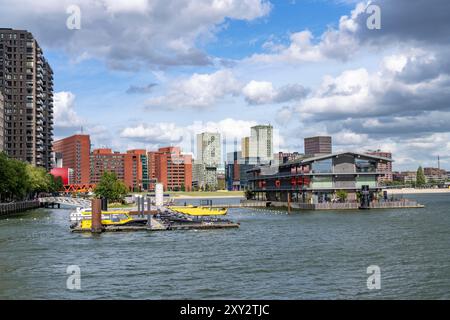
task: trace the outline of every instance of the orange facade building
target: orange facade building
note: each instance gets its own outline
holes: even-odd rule
[[[163,148],[159,148],[158,151],[148,152],[148,166],[149,178],[163,184],[165,191],[176,191],[183,190],[190,191],[192,187],[192,155],[185,155],[181,154],[181,149],[178,147],[165,147]],[[152,190],[155,187],[149,186]]]
[[[79,134],[80,135],[75,135],[53,142],[53,150],[62,160],[62,167],[73,169],[73,179],[70,183],[77,184],[90,184],[90,136]]]

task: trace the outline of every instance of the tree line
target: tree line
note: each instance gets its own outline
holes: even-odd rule
[[[55,177],[49,173],[43,168],[39,168],[25,162],[9,158],[5,153],[1,152],[0,155],[0,202],[21,201],[34,198],[40,193],[50,193],[62,190],[64,186],[61,177]]]

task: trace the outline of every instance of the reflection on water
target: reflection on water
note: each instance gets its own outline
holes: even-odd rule
[[[450,259],[449,255],[450,195],[419,195],[413,196],[428,207],[422,209],[321,212],[305,212],[289,215],[283,212],[245,209],[230,209],[229,217],[241,222],[241,228],[234,230],[219,230],[163,232],[104,233],[98,236],[69,233],[69,210],[38,210],[0,220],[0,298],[12,299],[25,298],[71,298],[75,299],[136,298],[154,299],[185,298],[199,299],[206,298],[266,299],[349,298],[365,299],[376,298],[450,298]],[[81,291],[73,291],[66,289],[66,267],[77,264],[81,269]],[[368,290],[366,268],[370,265],[380,265],[382,282],[381,290]]]

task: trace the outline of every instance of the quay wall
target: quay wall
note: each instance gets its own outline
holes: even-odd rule
[[[305,203],[301,203],[291,202],[291,209],[306,210],[356,210],[360,208],[360,204],[356,202],[342,203],[319,203],[315,204]],[[391,209],[400,208],[423,208],[424,206],[420,204],[413,200],[402,199],[404,200],[396,201],[376,202],[370,203],[370,209]],[[241,206],[246,207],[250,206],[259,207],[263,207],[267,205],[271,207],[287,207],[289,203],[285,202],[264,201],[246,200],[241,200]]]
[[[27,210],[39,208],[40,204],[38,200],[34,200],[30,201],[24,201],[8,203],[0,203],[0,217],[2,217],[11,214],[22,212]]]

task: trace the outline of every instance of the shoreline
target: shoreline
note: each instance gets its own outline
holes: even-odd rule
[[[424,189],[404,188],[400,189],[384,189],[386,190],[388,194],[435,194],[450,193],[450,188],[446,188],[434,189],[430,188]]]

